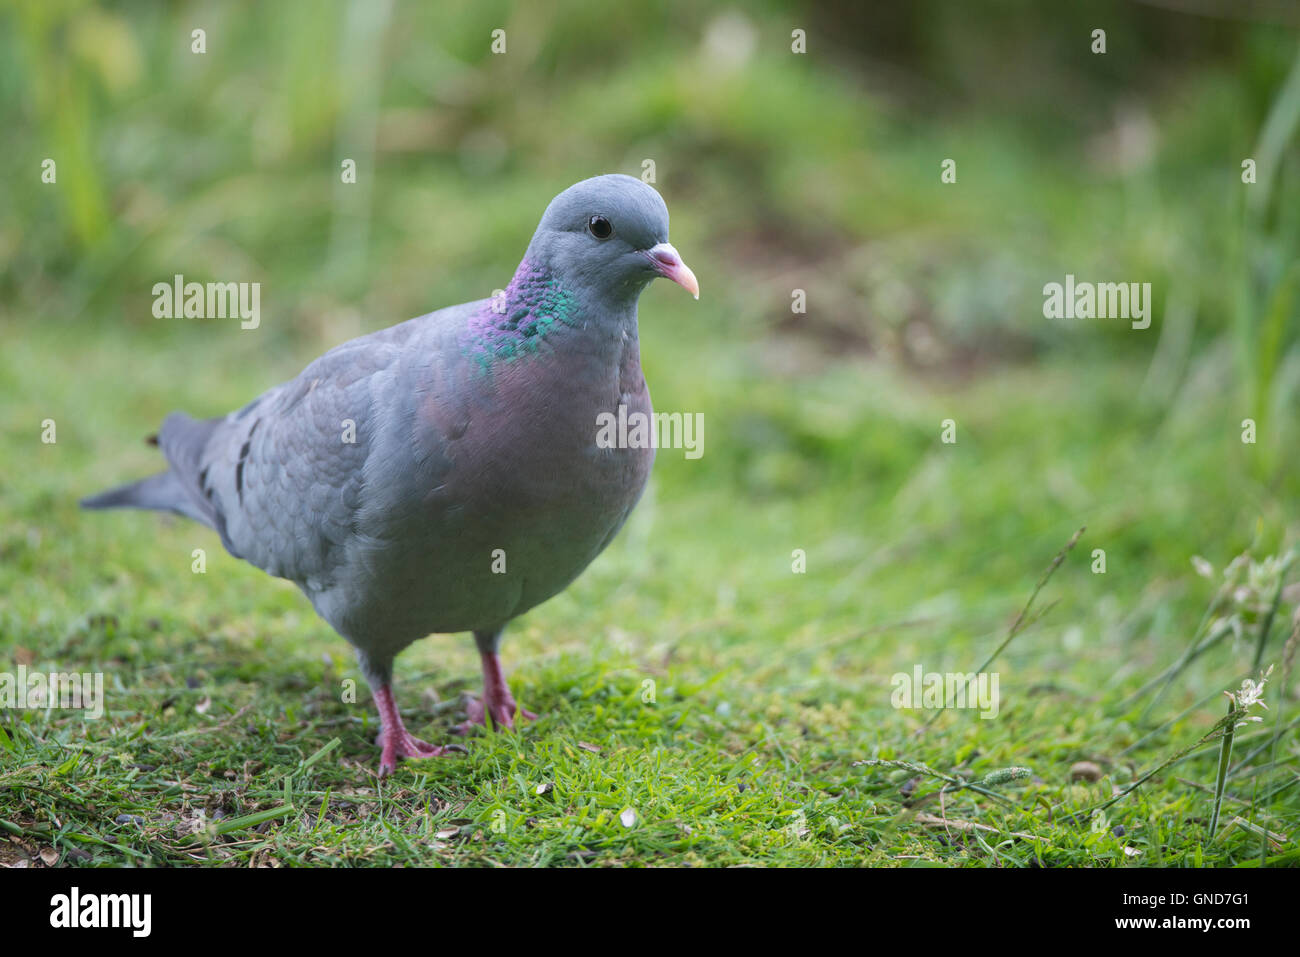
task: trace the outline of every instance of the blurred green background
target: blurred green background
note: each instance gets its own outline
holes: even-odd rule
[[[650,493],[622,538],[573,589],[527,617],[507,644],[527,702],[545,704],[594,663],[674,660],[681,682],[765,718],[788,748],[825,746],[825,761],[897,747],[915,718],[888,708],[888,676],[922,661],[929,670],[971,670],[989,653],[1046,562],[1080,525],[1089,528],[1051,587],[1061,604],[1002,658],[1003,685],[1042,751],[979,747],[1035,767],[1093,752],[1088,729],[1181,653],[1214,590],[1189,561],[1280,554],[1296,539],[1300,301],[1300,15],[1293,4],[952,2],[695,4],[330,2],[122,4],[49,0],[4,5],[0,20],[0,648],[54,662],[166,661],[180,633],[282,649],[287,667],[315,676],[323,649],[349,669],[345,651],[295,594],[223,555],[207,532],[147,515],[79,515],[76,498],[158,466],[141,441],[173,407],[204,417],[233,409],[342,340],[505,286],[549,198],[576,180],[607,171],[640,175],[648,159],[672,215],[672,240],[701,280],[700,303],[658,283],[641,300],[642,357],[657,409],[705,413],[704,458],[661,452]],[[179,272],[192,281],[260,281],[262,324],[153,318],[151,286]],[[1043,285],[1077,279],[1152,283],[1153,324],[1043,318]],[[1248,634],[1202,657],[1159,711],[1162,719],[1236,682],[1253,658]],[[402,667],[465,678],[476,668],[469,642],[440,640],[413,648]],[[938,741],[945,754],[982,740],[988,726],[957,719]],[[209,579],[198,586],[188,570],[190,548],[209,549]],[[1188,719],[1202,732],[1222,711],[1217,703]],[[57,420],[57,444],[40,443],[42,420]],[[808,552],[807,574],[791,574],[792,550]],[[956,420],[958,443],[940,443],[942,420]],[[342,160],[356,160],[357,184],[340,183]],[[191,30],[206,30],[206,54],[191,53]],[[44,159],[57,160],[57,183],[41,183]],[[791,312],[792,290],[806,290],[807,313]],[[793,29],[806,30],[807,53],[791,52]],[[941,161],[952,158],[958,181],[941,183]],[[1256,160],[1257,183],[1242,183],[1244,159]],[[1106,30],[1106,53],[1090,52],[1096,28]],[[1241,442],[1245,418],[1256,421],[1257,442]],[[495,29],[505,30],[506,53],[490,52]],[[1291,629],[1278,626],[1266,664]],[[106,633],[94,615],[121,617]]]

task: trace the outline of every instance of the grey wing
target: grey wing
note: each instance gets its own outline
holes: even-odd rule
[[[219,534],[227,550],[272,574],[318,590],[328,588],[353,546],[376,546],[425,512],[423,501],[452,465],[445,452],[448,437],[463,433],[467,421],[457,340],[465,319],[482,301],[441,310],[344,343],[311,363],[298,377],[272,389],[226,417],[199,422],[178,412],[168,417],[159,433],[158,442],[195,506]]]
[[[197,421],[177,412],[166,418],[158,440],[171,465],[231,553],[275,575],[315,587],[325,586],[344,556],[363,497],[365,465],[373,450],[377,392],[388,392],[383,383],[393,375],[400,353],[393,343],[369,337],[346,344],[314,361],[295,379],[270,390],[244,408],[221,419]]]

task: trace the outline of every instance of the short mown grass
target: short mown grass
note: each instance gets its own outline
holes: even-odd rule
[[[1254,658],[1263,580],[1217,611],[1241,627],[1182,670],[1161,697],[1127,698],[1180,659],[1230,559],[1248,547],[1261,559],[1295,535],[1281,502],[1294,480],[1256,484],[1232,413],[1198,394],[1194,429],[1128,402],[1134,370],[1121,363],[1053,364],[951,387],[905,381],[868,362],[814,381],[739,387],[749,360],[722,361],[697,401],[707,420],[705,458],[662,452],[654,486],[623,535],[571,589],[514,625],[504,648],[516,696],[543,716],[517,733],[480,733],[454,758],[401,764],[394,778],[378,781],[373,705],[346,647],[293,588],[225,555],[210,531],[154,513],[79,513],[77,495],[153,467],[140,435],[167,404],[217,412],[269,383],[293,356],[223,362],[242,334],[214,339],[202,366],[172,376],[164,348],[107,330],[78,348],[95,357],[53,391],[65,346],[36,330],[4,354],[0,380],[16,400],[4,409],[4,442],[21,456],[4,477],[0,636],[7,668],[104,672],[108,713],[98,721],[65,711],[8,711],[0,725],[0,824],[6,861],[99,864],[697,864],[1200,865],[1295,861],[1297,738],[1273,733],[1296,720],[1282,654],[1293,604],[1289,594],[1274,617],[1262,661],[1275,665],[1259,723],[1239,727],[1217,836],[1209,836],[1219,749],[1215,738],[1094,816],[1092,810],[1211,730]],[[463,691],[477,689],[477,659],[467,636],[433,636],[399,658],[397,688],[409,725],[425,739],[449,740]],[[1000,674],[1001,713],[897,711],[890,704],[894,672],[972,672],[1000,645],[1054,556],[1080,526],[1088,526],[1038,595],[1022,629],[987,669]],[[658,345],[647,321],[649,378],[691,344]],[[660,405],[683,407],[689,387],[668,373]],[[40,421],[58,421],[57,444],[39,443]],[[958,419],[957,443],[940,442],[940,420]],[[1214,564],[1213,581],[1196,574],[1191,555]],[[193,549],[207,551],[206,574],[192,572]],[[656,291],[646,309],[680,308]],[[806,552],[806,573],[792,572],[794,549]],[[834,408],[834,429],[808,410]],[[817,442],[818,460],[792,451]]]

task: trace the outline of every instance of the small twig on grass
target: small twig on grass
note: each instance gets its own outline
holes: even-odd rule
[[[1234,828],[1240,828],[1256,835],[1264,842],[1265,847],[1271,846],[1272,851],[1282,850],[1290,840],[1286,834],[1270,831],[1240,816],[1234,816],[1218,835],[1217,840],[1222,842]]]
[[[928,826],[937,827],[941,826],[964,831],[976,830],[1008,835],[1025,840],[1036,841],[1046,841],[1043,837],[1022,832],[1012,831],[1004,831],[991,825],[932,815],[927,812],[919,812],[914,816],[918,822]]]
[[[877,759],[865,759],[853,762],[851,766],[886,767],[911,771],[916,774],[932,777],[944,781],[946,786],[940,790],[940,795],[964,789],[978,792],[1008,806],[1016,806],[1014,802],[995,792],[978,784],[966,781],[961,778],[941,772],[920,763],[903,760]],[[1027,777],[1031,774],[1027,768],[1008,768],[992,772],[984,777],[980,782],[996,785]]]

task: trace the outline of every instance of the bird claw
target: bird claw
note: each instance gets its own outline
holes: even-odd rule
[[[494,726],[498,728],[514,729],[516,717],[523,721],[537,720],[538,715],[519,706],[510,695],[489,702],[486,707],[482,698],[466,695],[466,711],[468,720],[454,727],[452,731],[463,735],[468,734],[477,726],[487,726],[489,714]]]
[[[397,760],[404,758],[422,759],[447,756],[454,751],[466,752],[464,748],[458,745],[446,746],[435,746],[412,736],[404,728],[396,729],[391,735],[386,727],[380,734],[376,742],[382,748],[379,771],[382,778],[395,772]]]

